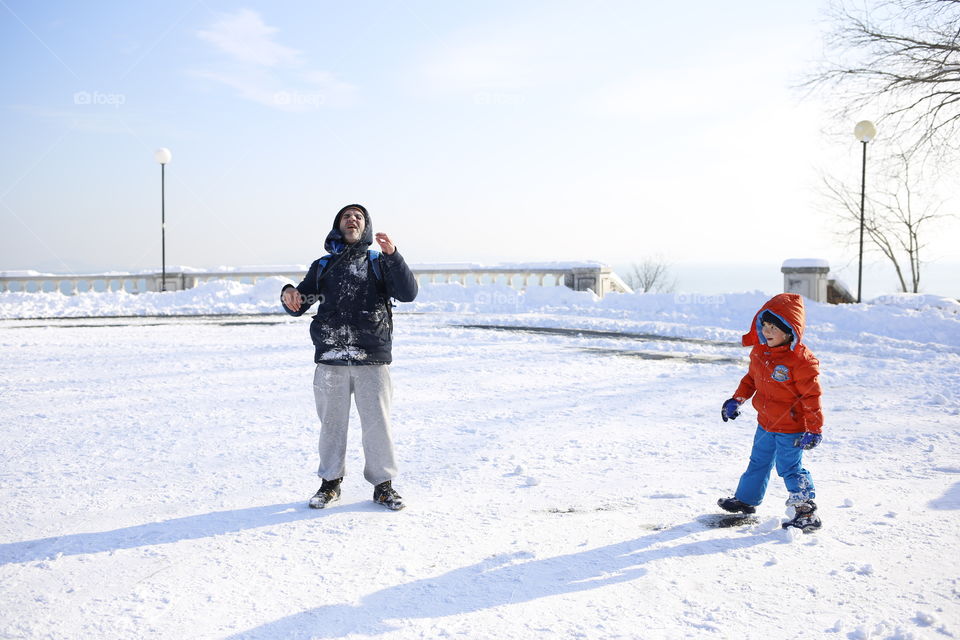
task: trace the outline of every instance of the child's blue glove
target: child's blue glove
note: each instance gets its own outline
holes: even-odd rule
[[[721,416],[723,421],[726,422],[729,420],[735,420],[740,414],[739,408],[741,403],[734,398],[730,398],[723,403],[721,411]]]
[[[794,447],[799,447],[805,450],[809,450],[815,448],[822,440],[822,435],[820,434],[809,432],[805,432],[802,436],[797,438],[794,443]]]

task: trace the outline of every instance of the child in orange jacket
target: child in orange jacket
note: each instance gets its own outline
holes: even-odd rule
[[[734,497],[718,500],[718,506],[729,512],[753,513],[764,498],[771,470],[775,466],[789,493],[786,505],[794,507],[794,518],[783,524],[784,528],[792,526],[808,532],[821,528],[821,521],[816,512],[814,485],[810,474],[802,465],[802,452],[820,444],[823,420],[820,402],[819,362],[801,341],[805,325],[805,314],[802,295],[778,294],[762,306],[755,316],[752,328],[742,339],[743,346],[752,346],[749,369],[733,396],[722,404],[721,415],[724,422],[740,416],[739,407],[752,397],[753,405],[758,412],[758,425],[748,466],[741,478]]]

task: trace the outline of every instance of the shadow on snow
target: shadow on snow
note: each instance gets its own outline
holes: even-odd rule
[[[930,501],[928,506],[933,509],[942,510],[953,510],[960,509],[960,481],[948,488],[944,495],[934,500]]]
[[[43,560],[61,554],[67,556],[89,554],[171,543],[266,527],[318,517],[322,512],[310,509],[302,502],[295,502],[203,514],[150,523],[101,532],[68,534],[61,536],[25,541],[0,544],[0,565]],[[379,511],[383,508],[371,502],[339,505],[336,513],[372,511]]]
[[[327,605],[298,613],[231,636],[230,640],[337,638],[351,634],[376,635],[399,630],[404,619],[452,616],[559,595],[584,591],[633,580],[646,575],[645,564],[659,560],[729,552],[779,540],[768,535],[757,535],[692,542],[650,549],[651,544],[661,545],[704,530],[702,524],[686,523],[632,540],[577,553],[540,559],[527,552],[498,555],[468,567],[458,568],[437,576],[388,587],[367,595],[357,604],[340,603]]]

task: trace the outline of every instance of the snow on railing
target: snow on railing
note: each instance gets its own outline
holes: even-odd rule
[[[0,271],[0,292],[59,292],[69,296],[90,291],[124,291],[132,293],[185,290],[213,280],[227,280],[253,284],[262,278],[278,277],[298,282],[307,271],[306,265],[287,265],[285,266],[224,268],[206,271],[181,266],[166,272],[165,278],[159,272],[80,274],[54,274],[31,271]],[[632,293],[632,289],[609,267],[601,263],[587,262],[550,262],[544,263],[509,263],[489,266],[476,264],[415,264],[410,267],[420,283],[503,284],[519,290],[532,286],[565,286],[578,291],[592,291],[601,297],[610,292]]]

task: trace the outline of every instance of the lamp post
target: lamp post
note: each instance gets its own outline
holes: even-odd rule
[[[166,291],[165,264],[165,165],[171,161],[172,155],[169,149],[165,148],[160,148],[154,154],[154,159],[161,164],[161,225],[162,247],[162,267],[161,292]]]
[[[859,248],[857,303],[861,303],[863,255],[865,214],[865,185],[867,144],[875,138],[877,131],[875,126],[871,121],[866,120],[858,122],[855,126],[854,135],[862,144],[862,169],[861,194]]]

